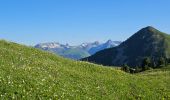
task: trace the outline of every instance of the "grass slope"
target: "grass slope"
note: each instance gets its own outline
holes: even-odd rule
[[[50,53],[45,52],[35,49],[13,43],[6,42],[4,41],[0,41],[0,99],[25,99],[29,100],[40,99],[79,99],[83,100],[93,99],[113,100],[114,99],[118,100],[131,99],[153,99],[151,100],[160,99],[170,99],[170,69],[163,69],[150,72],[146,72],[134,75],[128,74],[123,72],[116,68],[104,67],[99,65],[91,64],[86,62],[82,62],[74,61],[62,58]]]

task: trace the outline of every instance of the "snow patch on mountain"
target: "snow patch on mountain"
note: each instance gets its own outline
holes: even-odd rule
[[[116,41],[108,40],[107,42],[103,43],[101,43],[97,41],[89,43],[83,43],[79,45],[75,46],[70,46],[68,43],[64,45],[65,44],[61,44],[57,42],[55,42],[41,43],[34,46],[36,48],[37,48],[48,51],[53,52],[60,55],[64,57],[70,58],[74,58],[74,55],[76,58],[77,59],[81,59],[82,57],[86,57],[88,54],[88,56],[93,54],[99,51],[104,49],[113,47],[117,46],[121,43],[120,41]],[[82,54],[83,51],[84,55],[83,53],[84,56],[78,56]],[[76,54],[78,55],[75,56],[75,54]],[[66,54],[68,55],[65,55]]]

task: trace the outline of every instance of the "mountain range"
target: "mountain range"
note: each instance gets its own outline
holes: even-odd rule
[[[61,56],[68,58],[75,59],[77,60],[82,58],[87,57],[94,54],[99,51],[104,49],[113,47],[117,46],[122,42],[118,41],[115,41],[109,40],[104,43],[101,43],[97,41],[90,43],[83,43],[79,45],[75,46],[71,46],[68,44],[61,44],[57,42],[41,43],[34,46],[36,48],[51,52],[52,52]]]
[[[152,62],[158,63],[158,61],[161,57],[166,58],[170,58],[170,35],[167,34],[158,30],[151,26],[150,26],[143,28],[137,32],[125,41],[120,44],[119,46],[103,50],[100,51],[89,57],[82,59],[82,60],[91,62],[104,65],[115,66],[119,66],[128,65],[132,67],[141,66],[142,64],[143,59],[147,57],[151,59]]]

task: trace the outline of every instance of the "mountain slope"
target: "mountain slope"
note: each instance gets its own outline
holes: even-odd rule
[[[123,72],[115,68],[110,68],[88,63],[86,62],[74,61],[67,59],[62,58],[50,53],[41,51],[36,49],[4,41],[0,41],[0,86],[0,99],[26,99],[30,100],[41,99],[75,99],[73,100],[82,99],[101,99],[105,100],[112,99],[160,99],[166,99],[170,98],[170,86],[169,88],[170,80],[170,71],[165,69],[165,70],[156,71],[143,73],[135,75],[131,75]]]
[[[90,56],[90,55],[87,51],[82,49],[83,48],[76,48],[78,47],[67,45],[69,44],[64,45],[59,43],[52,42],[50,43],[41,43],[34,46],[36,48],[47,51],[52,52],[58,55],[68,58],[75,59],[79,59],[81,58]]]
[[[170,36],[150,26],[145,28],[144,28],[139,31],[132,36],[128,39],[119,45],[119,46],[112,48],[97,52],[97,53],[89,57],[82,59],[88,61],[105,65],[112,65],[121,66],[124,64],[126,64],[133,67],[137,66],[141,66],[141,64],[144,58],[147,57],[151,58],[152,61],[157,61],[160,57],[169,58],[170,56],[170,44],[169,46],[170,40]]]
[[[97,46],[93,47],[88,50],[88,52],[92,55],[101,50],[102,50],[113,47],[118,46],[121,42],[120,41],[116,41],[108,40],[107,42],[100,44]]]
[[[54,42],[48,43],[41,43],[34,46],[36,48],[43,49],[41,50],[49,51],[64,57],[74,59],[79,59],[90,56],[91,55],[97,52],[98,51],[102,50],[107,48],[114,47],[120,44],[122,42],[117,41],[113,41],[109,40],[105,43],[100,43],[97,41],[90,43],[82,43],[81,45],[75,46],[71,46],[68,44],[64,45],[59,43]]]
[[[84,50],[77,48],[71,48],[73,49],[68,49],[63,52],[62,56],[66,58],[77,59],[79,59],[85,57],[90,56],[90,54]],[[57,52],[56,54],[58,54]]]

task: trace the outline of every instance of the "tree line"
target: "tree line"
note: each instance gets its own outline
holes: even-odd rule
[[[139,67],[137,66],[134,68],[129,67],[127,64],[124,64],[121,69],[126,72],[131,73],[136,73],[148,70],[152,69],[161,68],[168,65],[170,63],[170,59],[164,58],[166,57],[161,57],[157,60],[151,60],[151,58],[147,57],[145,57],[142,62],[141,66]]]

